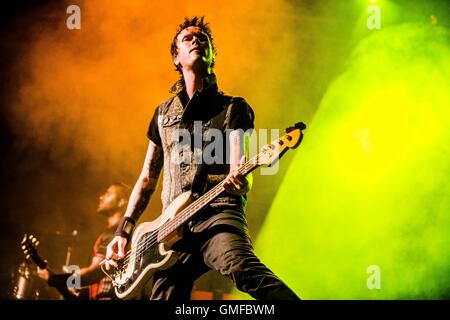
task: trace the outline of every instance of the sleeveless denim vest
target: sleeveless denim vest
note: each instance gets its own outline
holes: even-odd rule
[[[160,135],[164,156],[163,184],[161,197],[163,210],[180,194],[191,189],[194,178],[198,168],[203,145],[181,144],[179,130],[182,129],[189,133],[191,138],[201,128],[203,134],[210,128],[212,123],[222,122],[218,128],[224,133],[229,127],[230,115],[235,98],[225,95],[217,89],[214,74],[205,80],[203,93],[197,93],[184,108],[180,95],[184,87],[182,81],[177,82],[171,90],[176,95],[160,104],[158,108],[158,130]],[[201,126],[194,126],[192,119],[185,119],[190,103],[198,100],[203,103],[202,107],[213,108],[219,112],[210,118],[202,119]],[[206,190],[208,190],[227,177],[229,170],[229,161],[225,158],[225,164],[214,164],[209,167],[206,184]],[[225,192],[213,201],[211,205],[229,204],[242,206],[245,201],[245,197],[232,195]],[[223,133],[223,143],[229,139]],[[224,144],[224,153],[226,148]]]

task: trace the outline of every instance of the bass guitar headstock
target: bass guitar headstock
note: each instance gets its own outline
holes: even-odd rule
[[[298,122],[293,127],[289,127],[285,129],[286,134],[274,140],[269,144],[265,145],[262,150],[257,156],[257,165],[266,165],[270,166],[280,159],[283,154],[289,149],[294,149],[298,147],[302,140],[303,136],[302,130],[306,129],[306,125],[302,122]]]

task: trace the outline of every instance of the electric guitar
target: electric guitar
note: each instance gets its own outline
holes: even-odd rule
[[[31,259],[38,267],[42,269],[46,269],[50,271],[47,261],[41,258],[37,251],[37,247],[39,243],[38,239],[32,235],[25,234],[23,239],[21,242],[21,248],[27,260]],[[56,288],[63,297],[64,299],[69,300],[74,300],[79,298],[80,293],[74,289],[68,289],[67,286],[58,286]]]
[[[188,222],[209,203],[221,194],[224,190],[224,180],[203,195],[194,201],[192,197],[191,191],[184,192],[175,199],[158,218],[150,222],[141,223],[136,229],[131,240],[131,246],[124,258],[118,261],[118,266],[112,272],[111,277],[117,297],[121,299],[133,299],[149,281],[157,270],[169,269],[177,260],[177,255],[170,247],[181,238],[181,227]],[[261,152],[238,168],[239,173],[246,175],[262,165],[272,166],[288,149],[295,148],[300,144],[303,136],[302,130],[307,127],[302,123],[297,123],[294,127],[286,128],[286,134],[263,147]]]

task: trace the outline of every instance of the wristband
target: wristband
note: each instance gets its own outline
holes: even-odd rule
[[[121,220],[117,229],[116,228],[115,236],[120,236],[126,238],[128,242],[130,239],[136,223],[135,220],[129,217],[124,216]]]

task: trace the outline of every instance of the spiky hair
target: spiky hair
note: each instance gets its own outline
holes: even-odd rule
[[[213,39],[211,30],[209,24],[204,22],[204,16],[195,16],[191,18],[185,17],[183,23],[180,24],[177,29],[170,48],[172,57],[175,57],[177,54],[177,38],[180,33],[185,29],[192,26],[197,27],[203,32],[207,35],[210,41],[214,55],[216,55],[216,48]],[[181,68],[177,65],[175,65],[177,71],[181,73]],[[213,68],[215,63],[214,58],[212,63],[211,68]]]

